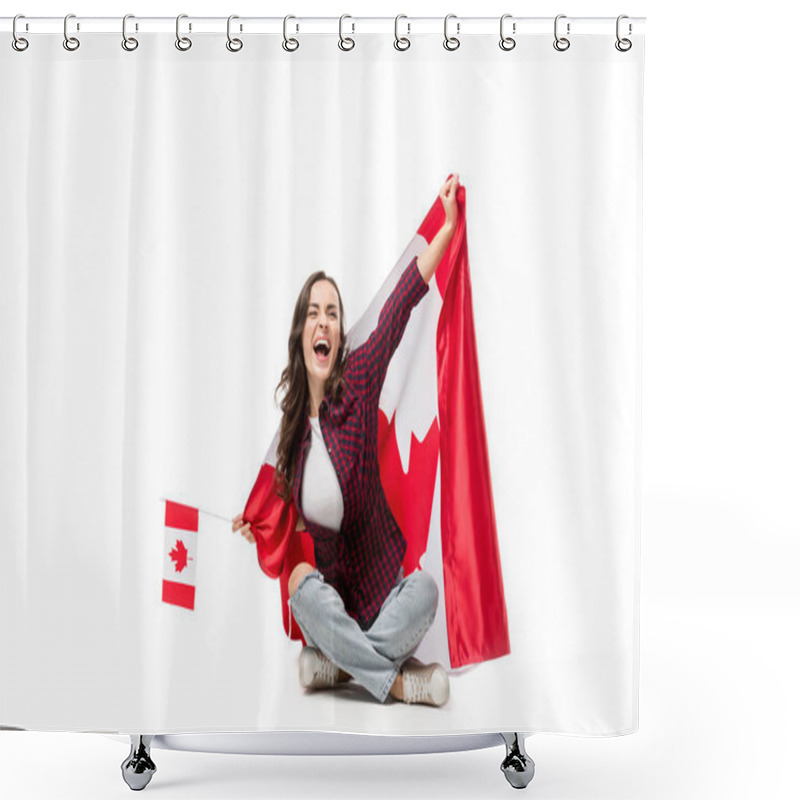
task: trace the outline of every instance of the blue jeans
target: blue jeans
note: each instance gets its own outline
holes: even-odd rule
[[[384,702],[404,661],[413,654],[434,620],[438,601],[438,586],[428,573],[418,569],[405,578],[401,567],[396,583],[385,599],[375,620],[368,630],[362,630],[358,624],[346,611],[341,597],[335,588],[326,583],[322,574],[317,569],[304,576],[289,601],[289,605],[308,645],[315,647],[367,689],[379,702]]]

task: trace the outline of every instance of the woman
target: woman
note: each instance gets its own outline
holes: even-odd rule
[[[377,455],[378,401],[388,365],[404,331],[413,308],[429,290],[428,285],[456,228],[458,175],[452,175],[438,193],[445,210],[445,222],[422,254],[412,259],[382,309],[377,327],[363,345],[347,353],[341,298],[335,281],[319,271],[308,278],[296,303],[289,342],[289,361],[277,390],[285,389],[276,471],[282,499],[293,500],[314,544],[315,567],[305,562],[297,564],[289,579],[289,605],[307,643],[300,654],[300,682],[307,689],[326,688],[353,677],[382,703],[389,696],[410,703],[444,704],[450,695],[447,673],[440,664],[425,665],[410,657],[435,619],[439,590],[431,577],[420,569],[404,577],[402,563],[407,545],[381,488]],[[242,513],[233,520],[233,528],[254,543],[258,524],[257,514],[249,510],[250,520]]]

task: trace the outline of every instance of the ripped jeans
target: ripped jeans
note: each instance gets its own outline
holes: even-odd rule
[[[428,573],[418,569],[405,578],[401,567],[396,583],[385,599],[375,620],[368,630],[363,630],[346,611],[340,594],[326,582],[319,571],[315,570],[304,576],[288,603],[308,646],[316,647],[341,669],[348,673],[381,702],[385,701],[404,661],[413,654],[434,620],[438,602],[438,586]]]

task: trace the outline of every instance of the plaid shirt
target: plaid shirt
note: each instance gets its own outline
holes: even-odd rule
[[[319,408],[320,429],[341,487],[344,504],[344,517],[339,531],[328,529],[305,518],[300,503],[304,463],[311,441],[311,423],[307,420],[294,486],[294,502],[313,541],[316,567],[341,596],[347,611],[364,630],[370,627],[397,578],[406,550],[406,541],[391,511],[381,485],[377,452],[378,401],[390,360],[401,339],[412,310],[430,289],[413,258],[383,306],[377,326],[366,342],[348,354],[341,399],[335,403],[327,393]]]

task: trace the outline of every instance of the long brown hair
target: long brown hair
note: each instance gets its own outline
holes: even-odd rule
[[[321,280],[326,280],[334,286],[338,296],[340,313],[340,344],[336,360],[324,389],[335,400],[340,399],[343,388],[343,380],[346,363],[345,346],[346,342],[344,309],[337,283],[323,271],[317,271],[309,276],[301,290],[295,305],[288,343],[288,361],[275,392],[276,402],[279,391],[284,390],[284,395],[279,404],[283,414],[277,451],[276,478],[279,496],[285,500],[291,499],[305,426],[306,418],[310,412],[310,396],[303,349],[303,333],[309,308],[312,285]]]

